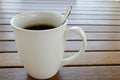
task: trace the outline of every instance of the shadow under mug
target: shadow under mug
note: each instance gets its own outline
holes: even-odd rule
[[[43,12],[35,11],[33,12],[27,12],[19,14],[13,17],[11,21],[11,24],[13,28],[15,36],[15,40],[17,47],[18,52],[20,55],[21,60],[24,67],[28,73],[29,74],[33,77],[39,79],[46,79],[51,77],[55,75],[58,71],[60,67],[68,64],[72,61],[74,60],[82,54],[85,50],[87,42],[85,33],[84,32],[80,27],[74,27],[67,29],[66,28],[68,21],[68,20],[62,25],[60,25],[61,21],[63,21],[64,16],[58,13],[52,12]],[[79,52],[68,58],[63,58],[64,48],[64,44],[66,40],[66,36],[70,33],[74,33],[72,32],[79,34],[81,37],[83,41],[83,43],[81,49],[80,48]],[[23,25],[24,26],[31,24],[40,24],[42,23],[47,24],[51,24],[56,26],[56,27],[52,29],[42,30],[31,30],[23,29]]]

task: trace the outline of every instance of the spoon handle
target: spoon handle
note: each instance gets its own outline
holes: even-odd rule
[[[69,5],[69,6],[65,14],[63,23],[62,23],[63,25],[66,21],[66,20],[70,14],[72,9],[72,5]]]

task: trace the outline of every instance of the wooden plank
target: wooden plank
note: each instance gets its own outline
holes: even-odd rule
[[[41,8],[41,7],[46,8],[44,7],[48,8],[46,7],[50,8],[52,5],[55,9],[57,7],[61,9],[61,8],[65,8],[66,9],[65,7],[67,7],[69,3],[70,4],[74,4],[72,5],[76,7],[74,8],[82,9],[83,7],[84,9],[84,10],[87,8],[84,8],[86,6],[87,7],[89,5],[88,9],[89,8],[91,7],[91,4],[93,8],[99,7],[100,5],[100,8],[102,4],[103,7],[105,6],[105,7],[110,9],[111,10],[113,5],[114,6],[116,7],[112,10],[114,10],[118,9],[119,11],[119,3],[115,1],[108,1],[110,2],[106,1],[107,2],[103,1],[63,1],[65,2],[61,1],[37,1],[39,0],[35,1],[31,3],[30,2],[32,1],[28,1],[30,3],[26,4],[28,3],[24,3],[27,1],[22,1],[23,2],[19,1],[21,2],[17,1],[20,3],[12,3],[15,1],[10,1],[10,3],[4,3],[6,2],[2,1],[2,7],[0,8],[13,8],[11,9],[18,8],[24,8],[22,7],[27,8],[28,6],[28,9],[34,8],[35,6],[35,10],[37,8]],[[103,9],[101,10],[105,9],[106,8],[101,8]],[[40,7],[36,7],[36,6],[40,6]],[[110,5],[111,8],[109,8]],[[57,6],[55,5],[58,4]],[[77,6],[76,4],[77,2]],[[32,8],[31,6],[32,4]],[[10,7],[7,7],[8,6]]]
[[[0,67],[22,67],[21,61],[18,53],[0,53]]]
[[[115,0],[98,0],[96,1],[96,0],[77,0],[77,2],[91,2],[91,1],[94,2],[95,1],[95,2],[110,2]],[[17,2],[23,2],[23,1],[20,0],[12,0],[12,1],[9,1],[9,0],[2,0],[1,2],[16,2],[17,1]],[[24,2],[31,2],[32,0],[27,0],[27,1],[24,1]],[[76,0],[71,0],[70,2],[75,2]],[[45,2],[49,2],[49,0],[45,0]],[[40,0],[35,0],[35,1],[40,1]],[[51,0],[51,1],[56,1],[56,0]],[[65,0],[61,0],[60,2]],[[66,0],[66,1],[69,1],[69,0]],[[42,2],[44,2],[43,0]],[[59,1],[58,2],[59,2]]]
[[[68,24],[80,24],[83,25],[81,24],[85,25],[83,24],[92,25],[120,25],[120,20],[70,20],[69,19]],[[7,22],[6,20],[5,22]]]
[[[0,19],[0,25],[3,24],[10,24],[10,19]]]
[[[101,65],[105,65],[103,66],[108,65],[119,65],[120,63],[120,52],[86,52],[82,54],[81,55],[81,56],[70,63],[71,64],[65,65],[68,66],[93,66],[97,65],[95,66]],[[20,57],[18,53],[0,53],[0,68],[11,67],[23,67],[21,63]],[[64,54],[64,58],[66,58],[72,56],[74,54],[76,54],[76,52],[65,52]]]
[[[14,10],[14,9],[19,9],[22,10],[23,9],[23,10],[58,10],[58,11],[62,9],[64,11],[66,10],[67,7],[66,5],[63,8],[61,5],[60,7],[51,6],[47,4],[47,5],[44,6],[40,6],[40,7],[35,7],[40,5],[37,5],[35,4],[35,5],[32,5],[32,4],[27,6],[26,4],[25,5],[20,5],[20,6],[11,6],[10,4],[9,6],[3,6],[0,8],[2,11],[3,9],[13,9]],[[81,7],[81,6],[80,7],[73,7],[72,11],[74,12],[74,11],[111,11],[111,12],[120,12],[119,7],[85,7],[83,6]],[[31,7],[31,5],[33,6]],[[48,6],[47,5],[48,5]],[[9,6],[10,6],[10,7]],[[47,7],[46,7],[47,6]],[[24,7],[24,8],[23,8]]]
[[[120,51],[120,41],[88,41],[87,44],[88,44],[86,49],[87,53],[89,50],[90,52],[95,51]],[[0,53],[11,52],[16,52],[17,50],[16,45],[14,41],[7,41],[3,42],[0,42]],[[80,41],[67,41],[65,44],[65,51],[69,52],[70,51],[78,51],[81,46],[82,46],[82,42]]]
[[[101,9],[105,10],[103,9],[104,7],[106,11],[106,9],[107,9],[111,9],[109,8],[114,9],[115,9],[116,7],[117,11],[120,6],[119,4],[115,5],[117,4],[109,5],[96,5],[96,2],[94,5],[90,5],[88,4],[87,6],[87,3],[83,5],[84,4],[77,4],[77,6],[75,2],[75,6],[73,3],[72,6],[73,4],[73,9],[76,8],[74,9],[78,8],[78,9],[82,8],[83,11],[83,8],[89,8],[87,9],[91,8],[96,9],[96,8]],[[65,9],[66,9],[66,8],[70,3],[69,4],[67,3],[64,4],[63,2],[64,5],[62,7],[61,5],[57,6],[48,4],[38,6],[41,7],[36,9],[38,10],[39,9],[47,9],[47,7],[49,7],[53,9],[57,9],[59,8],[63,9],[61,8]],[[5,5],[1,7],[0,8],[1,9],[6,8],[7,9],[9,8]],[[32,5],[33,4],[33,5],[37,5],[35,4],[32,3],[32,4],[28,4],[28,5]],[[16,3],[13,4],[12,2],[12,5],[16,6]],[[18,5],[22,5],[24,4],[20,4]],[[24,6],[26,4],[25,2]],[[44,8],[41,8],[42,6]],[[10,8],[12,9],[11,6]],[[12,8],[15,9],[17,8]],[[10,3],[9,5],[11,5]],[[65,4],[66,4],[66,5],[65,6]],[[48,5],[50,6],[47,6]],[[20,8],[19,7],[19,9],[20,9]],[[23,7],[23,9],[24,9],[24,8]]]
[[[104,40],[115,41],[116,39],[116,41],[120,40],[120,33],[86,33],[87,37],[88,42],[89,41],[93,40],[91,41],[95,40],[99,41]],[[0,41],[9,41],[14,40],[14,33],[12,32],[0,32]],[[78,34],[72,33],[69,35],[68,34],[68,39],[66,39],[70,41],[71,40],[75,40],[80,41],[81,39],[81,38]]]
[[[6,42],[0,42],[0,51],[1,53],[6,52],[16,52],[17,50],[15,42],[11,41],[9,42],[10,41]]]
[[[62,0],[60,1],[50,0],[52,1],[45,1],[47,0],[43,1],[36,0],[32,1],[28,0],[26,1],[22,1],[18,0],[14,1],[15,0],[11,1],[5,0],[6,1],[1,1],[0,3],[11,3],[24,4],[32,4],[30,3],[35,4],[35,3],[38,4],[36,3],[43,4],[47,3],[52,4],[50,3],[55,4],[60,4],[73,3],[78,2],[76,3],[81,3],[82,2],[82,3],[86,2],[90,2],[91,4],[91,1],[68,1],[67,0],[63,2]],[[102,3],[105,2],[111,3],[115,1],[94,1],[95,3],[98,2]]]
[[[25,1],[17,0],[8,1],[10,0],[5,0],[0,2],[5,3],[20,3],[24,4],[25,3],[25,4],[28,3],[34,3],[38,2],[43,3],[67,3],[72,2],[70,3],[78,2],[76,3],[85,2],[94,2],[92,1],[90,0],[83,0],[85,1],[82,0],[78,1],[80,0],[74,1],[75,0],[71,1],[73,0],[69,1],[67,0],[63,2],[63,0],[59,1],[52,0],[50,1],[44,0],[46,1],[34,0],[35,1],[29,0]],[[106,2],[110,2],[111,3],[115,1],[111,0],[107,0],[103,1],[104,0],[99,0],[95,1],[95,0],[94,1],[95,2],[103,2],[101,3]],[[23,2],[24,2],[24,3],[23,3]]]
[[[77,26],[81,28],[86,32],[91,33],[95,33],[93,32],[98,33],[119,33],[120,31],[120,26],[110,26],[112,25],[107,26],[97,25],[99,26],[93,25],[81,25],[77,24],[79,25],[76,24],[75,25],[71,25],[73,26],[69,25],[68,24],[67,28],[71,28],[72,27]]]
[[[88,19],[93,20],[120,20],[120,16],[116,15],[98,15],[100,16],[96,15],[91,15],[83,14],[85,15],[80,15],[76,14],[78,15],[72,15],[72,13],[69,17],[69,19],[75,20],[79,20],[83,19],[81,20],[85,19],[90,20]],[[14,16],[18,14],[0,14],[0,19],[10,19]]]
[[[120,46],[118,45],[120,45],[120,41],[87,41],[87,46],[86,51],[119,51],[120,50]],[[65,46],[65,50],[68,51],[78,51],[80,48],[82,44],[81,41],[67,41]]]
[[[12,32],[0,32],[0,41],[9,40],[7,41],[11,40],[14,40],[14,33]]]
[[[93,19],[98,20],[119,20],[120,18],[120,16],[116,15],[98,15],[100,16],[96,15],[88,15],[84,14],[86,15],[71,15],[70,14],[69,19],[75,20],[79,19],[78,20],[84,19],[89,20],[95,20]]]
[[[3,19],[7,19],[11,18],[16,15],[18,14],[0,14],[0,18]]]
[[[119,80],[120,78],[120,66],[102,66],[98,67],[64,67],[60,68],[59,72],[53,77],[49,79],[45,79],[48,80],[81,80],[79,79],[84,80]],[[0,69],[0,75],[1,75],[0,79],[3,80],[15,80],[13,79],[18,80],[37,80],[33,78],[28,75],[26,71],[22,68],[6,68],[4,69]]]
[[[58,6],[59,7],[51,6],[47,4],[46,6],[35,7],[40,5],[36,5],[37,4],[33,5],[32,3],[31,5],[26,5],[26,4],[21,6],[16,6],[16,7],[15,6],[12,6],[10,5],[10,7],[9,6],[4,6],[0,8],[0,9],[27,9],[27,10],[33,10],[33,9],[36,9],[36,10],[60,10],[63,9],[63,11],[65,11],[67,7],[67,6],[64,6],[64,7],[61,6],[61,7]],[[114,11],[118,11],[119,12],[120,11],[119,9],[119,6],[118,7],[97,7],[97,6],[96,7],[85,7],[85,6],[80,6],[79,8],[78,6],[73,6],[73,8],[72,11],[87,11],[87,10],[92,10],[92,11],[95,11],[96,10],[96,11],[112,11],[113,13]],[[33,5],[33,7],[30,6]],[[22,8],[25,7],[25,8]],[[22,7],[22,6],[24,6]],[[48,5],[48,6],[47,5]],[[46,6],[47,6],[47,7]],[[30,8],[29,8],[30,7]]]
[[[86,15],[84,14],[91,15],[99,15],[97,16],[102,15],[118,15],[118,17],[120,13],[119,12],[109,11],[94,11],[88,10],[90,11],[72,11],[71,14],[76,15]],[[37,10],[42,11],[52,11],[57,12],[63,14],[66,12],[62,10],[63,11],[59,10],[48,10],[50,9],[46,10],[36,9],[32,10],[22,9],[23,10],[15,9],[2,9],[1,11],[0,9],[0,13],[1,13],[5,14],[3,13],[8,14],[16,14],[28,11],[39,11]]]
[[[76,59],[69,64],[65,66],[93,66],[97,65],[95,66],[104,65],[120,65],[120,52],[86,52],[82,54],[81,55],[81,56]],[[77,53],[75,52],[66,52],[64,55],[65,58],[69,57]]]
[[[7,6],[10,6],[12,8],[13,7],[13,8],[16,7],[17,8],[17,7],[21,7],[22,8],[23,5],[25,9],[25,5],[27,7],[29,6],[31,8],[39,5],[40,6],[48,7],[48,6],[65,7],[68,6],[69,4],[73,4],[73,6],[79,6],[79,5],[88,5],[88,6],[91,6],[91,5],[98,5],[98,6],[101,6],[101,5],[106,5],[106,6],[114,6],[114,5],[120,6],[119,3],[115,1],[112,2],[91,2],[90,1],[88,2],[86,1],[86,2],[78,2],[78,3],[75,1],[74,2],[71,2],[70,1],[67,3],[64,2],[64,3],[59,3],[59,2],[55,3],[54,2],[53,3],[42,3],[42,2],[34,1],[34,2],[37,2],[37,4],[34,4],[34,3],[24,4],[22,3],[21,5],[20,3],[2,3],[1,5],[3,6],[1,8],[4,8],[7,7],[8,8]],[[30,5],[33,5],[33,6],[30,6]],[[39,7],[36,7],[36,8],[39,8]],[[58,5],[56,6],[56,4]],[[38,3],[40,3],[38,4]],[[11,5],[13,5],[11,6]],[[62,1],[61,1],[62,2]],[[77,3],[77,4],[76,4]]]
[[[69,19],[68,24],[72,24],[72,25],[76,24],[83,25],[85,24],[90,25],[109,25],[107,26],[111,25],[112,26],[117,25],[118,26],[119,25],[120,27],[120,20],[70,20]],[[0,19],[0,24],[10,24],[10,19]]]
[[[120,33],[86,33],[87,39],[89,41],[95,41],[93,40],[98,41],[103,41],[101,40],[106,41],[108,40],[109,41],[113,41],[117,40],[115,41],[120,40]],[[81,38],[78,34],[72,33],[74,34],[71,33],[68,37],[67,41],[68,40],[72,40],[70,41],[74,40],[78,40],[77,41],[81,40]]]
[[[0,31],[2,32],[7,31],[11,32],[9,31],[13,31],[13,29],[11,25],[0,25]]]

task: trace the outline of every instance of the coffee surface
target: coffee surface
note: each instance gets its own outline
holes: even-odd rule
[[[29,25],[22,28],[29,30],[46,30],[55,28],[55,26],[54,25],[46,24],[32,24],[34,25]]]

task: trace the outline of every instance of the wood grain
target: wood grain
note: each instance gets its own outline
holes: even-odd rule
[[[98,15],[100,16],[96,15],[88,15],[90,14],[86,15],[88,14],[80,15],[82,14],[78,15],[80,14],[72,15],[72,13],[69,17],[69,20],[82,20],[86,19],[90,20],[88,19],[95,20],[102,20],[100,19],[105,20],[120,20],[120,16],[116,15]],[[14,16],[18,14],[0,14],[0,19],[10,19]]]
[[[80,11],[75,11],[73,12],[72,10],[71,14],[76,15],[76,14],[79,15],[77,14],[82,15],[88,14],[91,15],[99,15],[97,16],[102,15],[118,15],[119,17],[119,12],[118,11],[114,12],[116,11],[92,11],[90,10],[86,11],[82,11],[78,10]],[[25,9],[20,10],[18,9],[2,9],[1,8],[0,13],[4,13],[7,14],[5,13],[10,14],[16,14],[21,13],[27,11],[38,11],[38,10],[42,11],[46,11],[46,10],[36,9],[29,10]],[[66,12],[62,10],[63,11],[59,10],[50,10],[48,9],[47,11],[52,11],[57,12],[63,14]]]
[[[119,51],[120,49],[120,45],[119,41],[89,41],[88,40],[87,45],[86,51]],[[81,41],[67,41],[65,47],[65,51],[78,51],[82,45]]]
[[[0,66],[1,68],[10,67],[22,67],[22,66],[19,54],[17,53],[1,53],[0,56]]]
[[[86,50],[87,52],[90,51],[120,51],[120,42],[118,41],[89,41],[87,42],[87,46]],[[7,52],[16,52],[17,50],[16,45],[14,41],[4,41],[6,42],[1,41],[0,44],[0,53]],[[81,41],[67,41],[65,44],[65,51],[69,52],[70,51],[78,51],[82,45]]]
[[[76,25],[75,24],[84,25],[88,24],[86,25],[108,25],[106,26],[110,25],[115,26],[113,25],[118,26],[120,26],[120,22],[119,24],[120,20],[70,20],[69,19],[68,24]],[[0,19],[0,24],[3,24],[1,25],[6,24],[10,24],[10,20],[12,19]]]
[[[13,29],[11,25],[0,25],[0,32],[11,32],[12,31],[13,33]]]
[[[13,4],[3,4],[3,7],[1,8],[0,9],[11,9],[15,10],[13,9],[25,10],[35,10],[33,9],[38,10],[61,10],[61,8],[64,12],[66,10],[69,4],[58,4],[57,8],[56,6],[55,8],[55,4],[50,4],[52,5],[48,4],[16,4],[17,5]],[[72,8],[73,13],[75,11],[91,11],[89,10],[94,11],[106,11],[119,12],[120,11],[119,8],[120,7],[118,4],[118,7],[96,7],[98,6],[94,7],[96,6],[92,7],[79,6],[81,7],[77,6],[74,6],[73,4],[73,10]],[[82,3],[81,5],[83,5]],[[105,5],[107,5],[106,3]],[[32,7],[30,6],[32,5]],[[6,6],[7,5],[9,6]],[[38,6],[40,7],[37,7]],[[23,8],[24,6],[24,9]]]
[[[0,8],[12,8],[10,9],[14,8],[13,9],[19,8],[17,9],[27,9],[25,8],[29,9],[31,8],[34,9],[35,7],[38,8],[42,8],[49,7],[49,6],[57,8],[58,7],[64,8],[68,6],[70,4],[71,4],[76,7],[77,6],[78,8],[80,4],[81,5],[89,5],[87,6],[95,5],[93,6],[98,5],[99,6],[106,5],[106,8],[108,6],[112,6],[117,5],[119,7],[120,6],[118,2],[112,1],[114,2],[91,2],[89,1],[87,2],[88,1],[84,2],[81,1],[81,2],[76,1],[70,2],[71,1],[65,2],[66,1],[62,2],[61,0],[61,3],[57,2],[53,2],[49,3],[51,2],[47,3],[49,2],[45,3],[47,2],[44,3],[40,1],[34,1],[34,3],[28,3],[30,4],[25,3],[27,4],[23,3],[22,4],[20,3],[2,3],[2,7]],[[76,5],[78,4],[76,4],[78,2],[79,5]],[[37,7],[38,5],[41,7]],[[56,5],[57,3],[57,7]],[[29,6],[30,8],[28,8]],[[8,7],[9,6],[11,7]]]
[[[120,39],[120,33],[86,33],[87,39],[89,41],[108,41],[106,40],[111,41],[119,41]],[[14,41],[15,40],[14,35],[14,33],[12,32],[0,32],[0,41]],[[72,33],[68,35],[67,40],[72,41],[78,41],[82,40],[80,36],[78,34]]]
[[[27,3],[33,3],[33,4],[37,2],[40,2],[40,3],[60,3],[61,4],[61,3],[70,3],[71,2],[71,3],[74,3],[74,2],[80,3],[80,2],[91,2],[94,1],[94,2],[101,2],[102,4],[103,2],[108,2],[108,3],[111,3],[114,2],[113,0],[98,0],[96,1],[96,0],[77,0],[77,1],[72,0],[69,2],[69,0],[66,0],[66,1],[62,0],[61,1],[56,1],[56,0],[47,1],[47,0],[44,1],[34,0],[33,2],[32,0],[22,1],[21,0],[12,0],[12,1],[9,1],[9,0],[4,0],[4,1],[2,1],[2,3],[23,3],[24,4],[23,2],[25,2],[26,5]],[[64,2],[63,2],[64,1]]]
[[[84,80],[119,80],[120,78],[120,72],[117,70],[120,70],[120,67],[118,66],[101,66],[99,67],[64,67],[60,68],[59,72],[53,77],[49,79],[45,79],[48,80],[75,80],[73,79],[77,80],[81,80],[79,79]],[[22,68],[7,68],[5,69],[0,69],[0,76],[1,74],[0,79],[3,80],[15,80],[13,79],[18,80],[37,80],[33,78],[28,75],[26,71]],[[103,76],[105,77],[102,77]]]
[[[112,51],[114,52],[86,52],[82,54],[81,55],[81,56],[76,59],[69,64],[65,66],[96,66],[105,65],[103,66],[107,65],[109,66],[112,65],[119,65],[120,63],[120,59],[119,61],[120,56],[120,52],[116,52]],[[67,57],[69,57],[73,55],[77,53],[75,52],[66,52],[64,55],[65,59]]]
[[[69,22],[67,28],[70,28],[74,26],[78,26],[84,30],[87,36],[87,47],[84,53],[79,57],[73,61],[71,63],[60,68],[59,72],[54,76],[51,78],[45,80],[120,80],[120,3],[115,0],[57,0],[33,0],[1,0],[0,3],[0,80],[37,80],[28,75],[21,62],[19,54],[18,54],[14,38],[13,28],[11,27],[10,22],[11,18],[17,14],[28,11],[52,11],[60,13],[64,15],[69,4],[73,4],[73,8],[70,16],[69,17]],[[77,52],[82,45],[82,41],[79,35],[72,33],[74,34],[70,34],[67,38],[67,40],[65,43],[65,47],[64,58],[67,58],[77,53]]]
[[[115,65],[119,65],[120,63],[120,58],[119,60],[120,56],[120,52],[86,52],[82,54],[81,55],[81,56],[70,63],[71,64],[65,65],[68,66],[97,66],[101,65],[105,66],[106,64],[106,66]],[[21,63],[20,57],[18,53],[0,53],[0,68],[4,68],[11,67],[9,68],[16,67],[23,67]],[[77,53],[75,52],[65,52],[64,54],[64,58],[70,57],[71,56]]]

